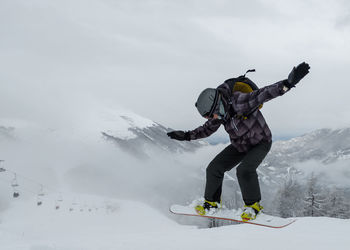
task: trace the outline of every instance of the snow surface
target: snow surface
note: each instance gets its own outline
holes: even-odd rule
[[[316,249],[321,250],[337,249],[339,250],[348,249],[350,242],[350,238],[346,236],[350,228],[350,220],[345,220],[329,218],[299,218],[297,222],[283,229],[274,229],[245,224],[206,229],[199,229],[193,226],[187,226],[178,224],[161,213],[139,202],[120,200],[113,200],[113,209],[109,211],[102,208],[92,212],[76,210],[70,213],[64,204],[61,209],[56,210],[49,204],[44,204],[39,208],[30,199],[13,202],[11,208],[0,215],[0,245],[2,250],[46,250],[61,249],[65,250],[82,249],[90,250],[137,249],[163,250],[168,249],[226,249],[249,250],[253,248],[275,250],[304,250]],[[104,199],[94,196],[85,197],[91,202],[100,202]],[[207,220],[202,217],[197,220]]]

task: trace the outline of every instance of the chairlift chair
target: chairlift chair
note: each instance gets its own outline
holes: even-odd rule
[[[76,208],[77,203],[75,201],[75,199],[74,199],[71,204],[69,211],[71,212],[74,211],[75,206]]]
[[[57,211],[60,207],[60,205],[63,201],[63,197],[61,193],[60,192],[56,200],[56,204],[55,207]]]
[[[41,187],[37,196],[37,205],[40,206],[41,206],[43,202],[42,201],[42,197],[45,196],[43,185],[41,185]]]
[[[1,166],[4,161],[5,160],[0,160],[0,172],[4,172],[7,170],[5,168],[1,167]]]
[[[12,179],[11,185],[13,189],[13,198],[15,198],[19,197],[20,194],[19,193],[17,189],[17,188],[19,185],[17,181],[17,177],[15,172],[14,176],[13,181]]]
[[[60,193],[57,200],[59,202],[63,202],[63,197],[61,193]]]
[[[39,198],[37,201],[37,206],[41,206],[42,204],[42,202]]]
[[[14,176],[13,181],[12,179],[11,186],[14,188],[19,186],[19,185],[17,181],[17,177],[15,172]]]

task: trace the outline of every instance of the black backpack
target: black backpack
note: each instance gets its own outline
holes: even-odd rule
[[[254,82],[247,77],[246,76],[247,73],[251,72],[255,72],[255,69],[250,69],[252,70],[248,70],[245,74],[238,77],[234,78],[227,79],[224,83],[227,83],[232,91],[232,93],[239,91],[245,93],[249,93],[253,91],[258,90],[259,88]],[[262,103],[260,106],[254,109],[250,112],[247,114],[242,115],[242,118],[245,119],[252,113],[256,111],[257,109],[261,109],[263,107]]]
[[[238,91],[245,93],[248,93],[259,89],[258,87],[253,81],[246,77],[246,74],[250,72],[255,72],[255,69],[251,69],[246,72],[247,73],[236,78],[231,78],[226,80],[224,83],[227,83],[230,87],[231,90],[232,88],[232,93]]]

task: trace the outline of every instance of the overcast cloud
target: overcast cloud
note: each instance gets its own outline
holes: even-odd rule
[[[0,5],[0,119],[21,119],[41,123],[51,127],[62,126],[79,116],[80,117],[97,105],[123,107],[170,127],[178,129],[193,129],[204,122],[195,109],[194,103],[201,90],[207,87],[215,87],[228,78],[240,75],[250,68],[254,68],[258,71],[249,75],[260,87],[285,78],[293,66],[305,60],[311,65],[311,72],[296,89],[264,106],[263,112],[275,135],[294,135],[325,127],[350,127],[349,102],[350,85],[348,80],[350,47],[350,3],[344,0],[324,1],[309,0],[199,1],[185,1],[139,1],[87,0],[83,1],[1,0]]]

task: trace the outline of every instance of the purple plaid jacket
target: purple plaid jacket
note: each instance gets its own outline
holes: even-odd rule
[[[191,131],[189,131],[191,140],[203,138],[207,137],[214,133],[222,124],[230,137],[231,144],[240,152],[248,152],[253,146],[263,142],[272,142],[272,137],[271,132],[261,112],[257,107],[265,102],[282,95],[289,90],[284,89],[284,80],[262,88],[249,93],[236,92],[232,93],[232,86],[227,83],[222,84],[217,88],[223,96],[223,102],[225,107],[225,111],[230,111],[225,120],[214,119],[210,119],[201,126]],[[246,119],[243,116],[247,114],[249,114]]]

